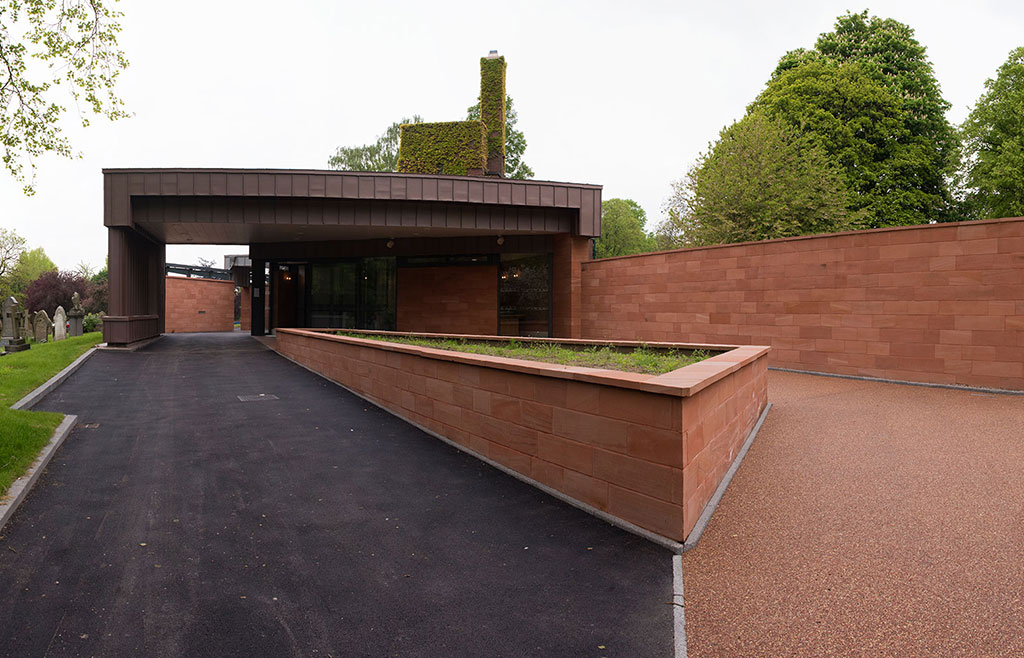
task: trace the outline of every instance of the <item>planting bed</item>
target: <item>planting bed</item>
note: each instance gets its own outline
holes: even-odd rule
[[[662,374],[644,374],[461,352],[380,340],[384,337],[407,337],[495,342],[508,338],[367,332],[373,339],[342,335],[332,330],[278,329],[275,347],[280,353],[417,424],[507,468],[581,502],[674,541],[684,542],[767,403],[766,364],[768,347],[650,343],[647,350],[686,353],[702,350],[712,355],[702,361]],[[610,342],[553,339],[517,339],[526,342],[582,349]],[[612,341],[622,351],[642,346],[638,342]]]

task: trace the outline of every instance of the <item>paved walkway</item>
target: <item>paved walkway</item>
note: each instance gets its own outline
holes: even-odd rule
[[[79,423],[0,539],[0,656],[335,656],[532,656],[639,657],[672,655],[671,554],[564,504],[453,449],[278,356],[244,335],[170,335],[135,354],[99,352],[37,407],[79,414]],[[262,393],[280,398],[242,403],[237,397]]]
[[[697,548],[683,557],[689,657],[805,657],[1024,657],[1024,398],[771,372],[769,393],[774,407]]]

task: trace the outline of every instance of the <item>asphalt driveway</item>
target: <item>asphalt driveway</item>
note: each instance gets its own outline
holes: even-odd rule
[[[282,358],[246,335],[171,335],[136,353],[100,352],[35,408],[77,414],[80,421],[0,538],[0,656],[580,656],[639,657],[672,655],[672,570],[670,553],[564,504],[456,450]]]

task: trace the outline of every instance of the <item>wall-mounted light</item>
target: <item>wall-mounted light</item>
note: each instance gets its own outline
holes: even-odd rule
[[[497,240],[497,244],[499,245],[503,245],[504,243],[504,237],[502,236],[498,236]]]
[[[386,243],[386,247],[389,249],[393,248],[395,243],[393,239],[389,239]]]

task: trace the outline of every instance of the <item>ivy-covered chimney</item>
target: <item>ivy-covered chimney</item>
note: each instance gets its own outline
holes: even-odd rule
[[[486,130],[487,142],[485,175],[505,177],[506,131],[506,63],[504,57],[498,56],[497,51],[492,50],[487,57],[481,58],[481,81],[480,98],[481,118]]]

